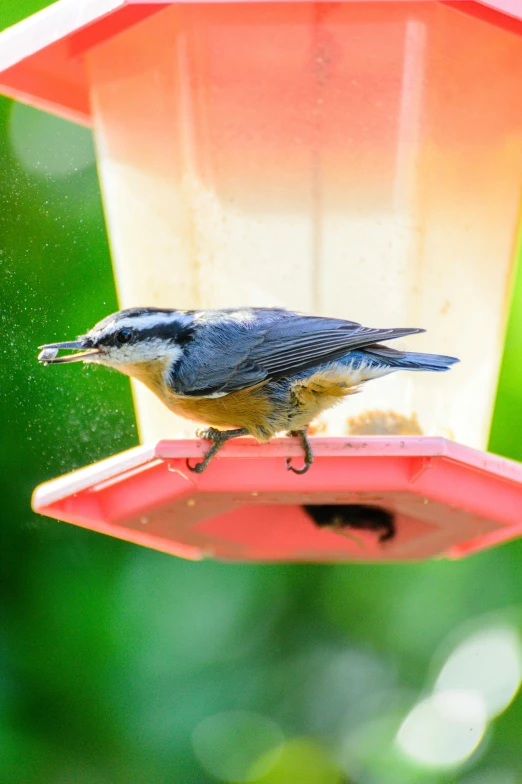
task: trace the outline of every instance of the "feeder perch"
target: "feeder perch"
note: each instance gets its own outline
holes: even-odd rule
[[[305,477],[286,474],[281,455],[298,454],[292,441],[259,447],[247,441],[228,444],[200,479],[178,467],[203,445],[178,439],[193,434],[192,426],[169,413],[145,388],[133,387],[141,440],[158,444],[120,457],[39,488],[34,499],[38,511],[174,552],[233,558],[348,559],[425,557],[439,553],[459,554],[516,535],[522,513],[522,479],[515,465],[485,454],[500,364],[519,228],[522,169],[522,7],[518,0],[406,0],[365,0],[338,2],[143,2],[62,0],[0,35],[0,91],[19,100],[92,127],[120,305],[199,308],[245,305],[279,305],[307,312],[360,321],[369,326],[420,326],[428,331],[407,341],[409,348],[458,356],[462,363],[446,374],[399,373],[373,383],[328,415],[318,431],[361,447],[344,452],[337,440],[319,439],[317,463]],[[396,520],[397,538],[380,545],[375,533],[351,532],[357,541],[314,527],[302,507],[346,502],[385,508]],[[134,533],[135,509],[121,511],[138,492],[142,517],[152,521]],[[155,480],[160,499],[137,490]],[[414,481],[409,459],[428,465]],[[510,502],[495,504],[502,487]],[[157,511],[166,498],[172,512]]]

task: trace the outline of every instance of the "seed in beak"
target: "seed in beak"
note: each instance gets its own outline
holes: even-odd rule
[[[90,356],[96,355],[100,353],[100,349],[94,348],[85,350],[81,341],[66,342],[46,345],[38,347],[41,349],[38,359],[43,365],[52,364],[65,363],[81,361]],[[70,349],[79,353],[68,354],[64,356],[58,357],[58,352],[63,349]]]
[[[58,352],[58,348],[44,348],[38,356],[38,361],[46,365],[51,361],[56,358]]]

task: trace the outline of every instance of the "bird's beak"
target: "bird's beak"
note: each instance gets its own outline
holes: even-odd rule
[[[88,357],[101,353],[101,349],[93,348],[85,350],[85,346],[82,341],[71,341],[44,345],[39,347],[40,352],[38,360],[45,365],[81,361]],[[67,349],[80,352],[59,357],[57,356],[58,352],[63,349]]]

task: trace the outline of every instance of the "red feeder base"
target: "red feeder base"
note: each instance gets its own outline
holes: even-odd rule
[[[201,476],[188,471],[187,459],[201,458],[209,443],[201,441],[163,441],[136,448],[37,487],[32,503],[36,512],[189,559],[212,558],[242,561],[407,561],[437,556],[458,557],[522,535],[522,465],[439,438],[398,437],[312,438],[316,461],[307,474],[297,475],[286,470],[285,458],[290,456],[297,466],[303,454],[297,439],[280,439],[263,446],[247,438],[228,442]],[[397,535],[383,543],[374,531],[345,528],[340,532],[318,527],[303,506],[328,504],[380,506],[392,515]]]

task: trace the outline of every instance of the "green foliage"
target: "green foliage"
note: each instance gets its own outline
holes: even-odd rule
[[[0,30],[13,25],[52,3],[42,0],[4,0],[0,5]]]
[[[514,276],[512,299],[512,305],[508,325],[495,411],[490,437],[490,450],[511,457],[518,460],[522,460],[522,409],[521,405],[522,383],[522,364],[520,360],[522,356],[522,265],[519,264]],[[520,259],[522,252],[522,236],[519,241],[518,258]]]

